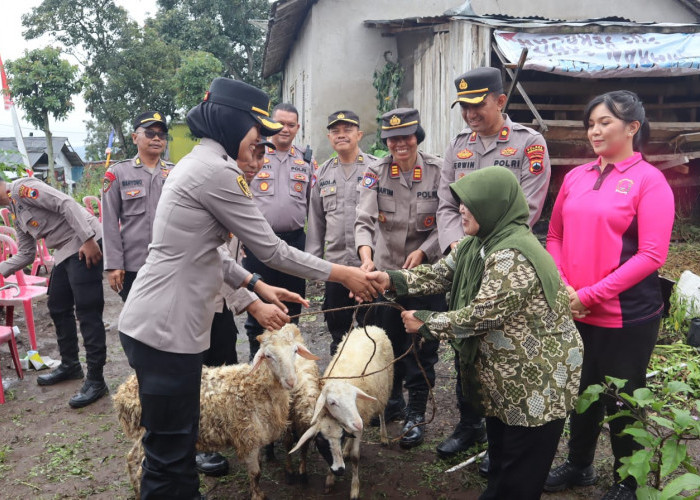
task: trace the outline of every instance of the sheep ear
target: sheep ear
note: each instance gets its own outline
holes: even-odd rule
[[[315,407],[311,422],[312,425],[316,423],[319,416],[326,403],[326,397],[325,392],[322,391],[320,394]]]
[[[294,448],[289,451],[289,454],[291,454],[298,450],[303,444],[314,436],[317,432],[317,425],[312,425],[301,437],[297,443]]]
[[[319,360],[320,358],[316,356],[308,350],[305,346],[301,344],[297,344],[297,354],[298,354],[303,357],[310,360]]]
[[[356,398],[371,401],[377,401],[377,399],[367,394],[358,388],[355,388],[356,392]]]
[[[251,374],[256,370],[258,369],[261,364],[264,360],[264,356],[263,351],[262,349],[259,349],[256,353],[252,362],[253,366],[250,372]]]

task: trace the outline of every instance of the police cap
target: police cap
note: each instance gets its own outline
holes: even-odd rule
[[[358,115],[352,111],[346,110],[340,110],[342,111],[337,111],[329,115],[327,128],[332,127],[335,123],[342,122],[350,123],[359,127],[360,124]]]
[[[168,129],[164,116],[160,113],[156,111],[147,111],[138,115],[135,119],[133,123],[134,130],[136,130],[140,127],[147,128],[157,123],[161,124],[164,128],[166,133]]]
[[[500,70],[490,67],[482,67],[466,72],[455,79],[455,85],[457,89],[457,99],[452,103],[451,107],[460,102],[471,104],[477,104],[482,102],[488,93],[493,92],[499,94],[503,94],[503,86]]]
[[[418,140],[418,143],[422,142],[425,137],[425,133],[420,124],[420,116],[418,110],[411,108],[397,108],[382,115],[381,132],[381,139],[385,139],[397,136],[406,136],[415,134]]]

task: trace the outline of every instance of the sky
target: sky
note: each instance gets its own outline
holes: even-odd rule
[[[42,0],[23,0],[19,1],[3,1],[2,12],[3,24],[0,30],[0,56],[3,62],[21,57],[26,49],[31,50],[44,47],[50,44],[49,38],[27,41],[22,36],[23,27],[21,23],[21,16],[40,4]],[[85,103],[79,95],[74,97],[75,110],[63,121],[56,121],[50,118],[50,125],[52,132],[55,136],[67,136],[72,147],[81,147],[86,140],[85,121],[90,118],[85,109]],[[156,0],[115,0],[116,4],[125,8],[133,19],[142,25],[145,18],[153,15],[156,11]],[[11,113],[0,106],[0,137],[14,136]],[[34,129],[30,123],[25,120],[22,108],[16,107],[23,135],[27,137],[31,131],[36,136],[44,136],[42,131]],[[73,65],[77,62],[65,56]]]

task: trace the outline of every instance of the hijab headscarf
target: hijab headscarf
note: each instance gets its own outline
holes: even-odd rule
[[[453,196],[467,207],[480,226],[476,235],[462,240],[458,247],[456,255],[456,267],[451,291],[449,309],[453,310],[462,308],[470,304],[476,296],[481,286],[485,260],[494,252],[505,249],[518,249],[534,267],[549,306],[554,309],[561,283],[559,273],[552,258],[531,232],[528,223],[529,210],[525,196],[514,174],[505,168],[496,165],[475,171],[450,185]],[[453,346],[459,352],[463,386],[473,406],[479,408],[481,397],[476,395],[480,390],[473,364],[478,353],[479,337],[472,337],[454,339]]]
[[[219,143],[230,157],[237,160],[239,146],[242,140],[246,135],[257,123],[249,112],[207,101],[203,101],[189,111],[186,118],[187,123],[193,135],[200,138],[209,138]]]

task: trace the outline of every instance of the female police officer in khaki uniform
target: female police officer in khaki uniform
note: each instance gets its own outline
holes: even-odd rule
[[[192,132],[203,139],[167,178],[156,213],[148,258],[138,274],[120,317],[120,336],[126,355],[138,378],[142,411],[141,423],[146,429],[143,439],[145,455],[141,488],[141,498],[199,498],[199,482],[195,467],[195,445],[198,431],[200,382],[203,351],[209,347],[209,334],[214,311],[214,299],[224,280],[233,287],[247,285],[262,297],[281,306],[280,300],[302,300],[298,295],[267,286],[238,266],[232,258],[221,259],[217,249],[233,233],[263,261],[283,271],[311,279],[339,281],[362,298],[371,299],[373,291],[362,270],[331,264],[289,247],[276,236],[255,206],[242,173],[234,160],[248,161],[261,132],[268,136],[276,133],[282,126],[268,119],[268,98],[265,93],[245,83],[218,77],[212,83],[202,102],[188,113],[187,122]]]
[[[417,109],[397,108],[383,115],[381,136],[386,142],[391,154],[369,166],[360,184],[355,227],[355,240],[363,270],[371,271],[375,266],[380,269],[411,268],[423,263],[436,263],[441,256],[436,221],[440,175],[443,160],[418,150],[418,145],[425,137]],[[407,356],[395,364],[394,385],[385,415],[390,420],[401,413],[405,405],[401,388],[404,381],[409,394],[404,433],[399,443],[404,449],[420,445],[424,440],[422,424],[426,408],[429,389],[434,385],[435,375],[434,366],[438,359],[438,341],[425,341],[421,347],[415,342],[419,360],[428,378],[427,382],[413,355]],[[386,330],[394,348],[395,358],[404,353],[411,344],[411,338],[405,334],[398,310],[384,307],[372,321]],[[446,310],[444,295],[433,295],[428,297],[400,299],[401,305],[408,309]]]

